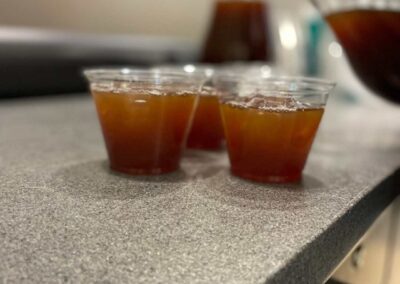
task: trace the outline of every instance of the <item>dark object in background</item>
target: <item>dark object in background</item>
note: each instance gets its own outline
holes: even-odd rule
[[[80,92],[86,90],[86,83],[81,73],[83,68],[93,66],[122,66],[132,65],[140,67],[169,62],[179,62],[192,61],[195,57],[195,50],[188,42],[178,39],[162,37],[138,36],[101,35],[66,32],[49,31],[37,29],[11,28],[0,28],[0,98],[22,96],[42,95],[47,94]]]
[[[348,1],[334,0],[311,0],[324,17],[344,50],[350,65],[362,83],[377,95],[391,102],[400,104],[400,59],[399,55],[400,45],[400,20],[399,1],[387,0],[369,0],[371,1],[357,0],[351,1],[350,7]]]
[[[268,6],[266,0],[242,1],[244,0],[219,0],[215,3],[213,19],[206,41],[201,60],[202,62],[213,63],[217,63],[235,61],[272,61],[271,39],[269,29]]]
[[[357,10],[335,12],[326,16],[327,21],[333,30],[337,38],[343,47],[353,69],[363,83],[378,95],[392,102],[400,104],[400,11],[392,10],[387,6],[386,10],[378,9],[368,9],[360,8]]]

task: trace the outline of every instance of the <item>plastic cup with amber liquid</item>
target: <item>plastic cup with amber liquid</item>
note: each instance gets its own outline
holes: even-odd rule
[[[211,65],[199,65],[188,64],[184,65],[165,65],[156,67],[153,69],[168,72],[184,72],[190,76],[204,77],[205,81],[199,93],[199,100],[187,141],[187,148],[213,151],[222,149],[224,142],[224,137],[222,123],[219,108],[219,104],[218,93],[213,86],[212,79],[217,72],[215,68]]]
[[[198,100],[198,94],[204,81],[202,77],[189,76],[183,73],[156,72],[148,70],[125,69],[95,69],[83,71],[90,84],[90,90],[95,103],[104,138],[109,160],[110,168],[116,171],[132,175],[151,175],[171,172],[179,169],[181,156],[188,134]]]
[[[232,174],[242,178],[265,183],[286,183],[299,182],[317,130],[323,115],[328,95],[334,84],[324,80],[308,78],[273,77],[262,79],[248,79],[238,76],[222,76],[215,79],[217,88],[221,93],[221,112]]]

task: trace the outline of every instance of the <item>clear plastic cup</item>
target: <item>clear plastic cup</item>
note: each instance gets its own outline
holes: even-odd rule
[[[155,70],[174,72],[179,71],[183,71],[190,75],[203,76],[207,79],[200,93],[199,101],[188,138],[187,143],[187,148],[207,150],[218,150],[222,148],[224,139],[222,123],[219,108],[219,101],[215,90],[212,84],[212,79],[216,71],[211,65],[198,65],[189,64],[185,65],[168,65],[155,67]]]
[[[220,105],[231,168],[231,172],[239,177],[259,182],[274,183],[300,182],[305,164],[322,116],[328,95],[334,84],[320,79],[288,77],[274,77],[266,79],[251,79],[238,76],[220,76],[215,79],[216,88],[222,93]]]
[[[131,175],[147,175],[160,174],[174,171],[178,169],[182,153],[198,99],[198,93],[204,81],[204,77],[188,76],[183,73],[156,72],[147,70],[124,69],[95,69],[83,71],[89,82],[92,95],[95,103],[107,150],[111,169]]]

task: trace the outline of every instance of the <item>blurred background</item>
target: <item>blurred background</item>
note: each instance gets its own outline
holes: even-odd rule
[[[213,1],[209,0],[198,1],[194,0],[170,0],[166,1],[158,0],[153,1],[141,0],[117,0],[112,2],[105,0],[91,0],[87,1],[69,0],[54,1],[50,0],[22,1],[13,1],[1,0],[0,5],[0,12],[1,24],[6,26],[30,27],[103,34],[152,35],[162,36],[181,37],[196,44],[200,44],[210,17]]]
[[[169,63],[182,63],[202,61],[211,61],[204,57],[214,18],[216,11],[216,0],[170,0],[166,1],[126,0],[117,0],[112,2],[104,0],[89,1],[67,0],[56,1],[48,0],[24,1],[14,1],[0,0],[0,74],[4,80],[0,86],[0,97],[6,97],[81,92],[85,90],[85,83],[80,73],[83,68],[93,66],[129,65],[146,66]],[[348,90],[355,90],[360,98],[375,101],[379,100],[372,96],[355,80],[347,80],[354,75],[345,63],[341,46],[335,40],[318,13],[309,1],[272,0],[265,2],[265,29],[268,52],[267,56],[253,57],[234,55],[219,61],[261,61],[265,64],[276,66],[285,74],[306,75],[318,75],[345,83],[338,85]],[[347,92],[341,92],[346,99],[352,100],[358,99]],[[230,49],[235,45],[228,41]]]

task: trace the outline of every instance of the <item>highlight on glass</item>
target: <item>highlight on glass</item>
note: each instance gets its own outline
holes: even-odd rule
[[[155,67],[155,70],[170,72],[184,72],[189,75],[204,76],[206,81],[199,93],[199,100],[187,142],[187,148],[206,150],[219,150],[222,148],[224,139],[222,124],[219,108],[219,103],[216,91],[212,84],[212,79],[216,72],[215,68],[210,65],[201,65],[188,64],[184,65],[166,65]]]

